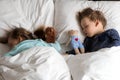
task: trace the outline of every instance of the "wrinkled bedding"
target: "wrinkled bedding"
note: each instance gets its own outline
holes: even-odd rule
[[[105,48],[98,51],[84,54],[80,54],[75,56],[71,55],[66,56],[65,58],[68,65],[73,78],[73,80],[120,80],[120,47],[114,47],[110,48]]]
[[[15,56],[11,57],[1,57],[0,60],[0,78],[4,78],[0,80],[70,80],[70,75],[69,70],[66,63],[65,62],[64,58],[53,48],[51,47],[33,47],[35,48],[31,48],[20,53]]]
[[[66,63],[64,60],[58,52],[52,48],[44,47],[37,47],[24,51],[17,55],[13,57],[1,57],[3,54],[9,51],[9,47],[5,45],[1,44],[0,45],[0,80],[70,80],[70,74],[72,75],[73,80],[120,80],[120,47],[115,47],[102,49],[98,51],[81,55],[81,54],[75,56],[71,55],[64,56]],[[0,37],[2,37],[6,36],[6,32],[15,28],[16,27],[22,27],[32,32],[37,29],[40,25],[50,26],[54,26],[57,31],[57,41],[59,41],[62,45],[62,49],[64,49],[60,52],[63,53],[68,50],[70,50],[70,48],[65,46],[64,44],[68,41],[69,37],[67,33],[66,32],[71,29],[75,29],[80,30],[76,22],[75,16],[76,12],[83,9],[87,7],[90,7],[97,10],[101,10],[105,15],[107,22],[106,30],[112,28],[116,29],[119,33],[120,35],[120,5],[120,1],[92,1],[82,0],[84,1],[78,0],[0,0]],[[81,31],[79,31],[79,35],[82,42],[83,42],[84,38],[84,37]],[[69,72],[70,69],[70,73]]]
[[[53,26],[54,10],[54,5],[52,0],[0,0],[0,37],[2,37],[6,36],[6,32],[11,30],[15,28],[16,27],[22,27],[32,32],[37,29],[40,25]]]

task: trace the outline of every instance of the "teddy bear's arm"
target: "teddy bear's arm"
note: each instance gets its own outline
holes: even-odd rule
[[[75,48],[74,50],[76,55],[79,54],[80,54],[80,52],[78,48]]]
[[[81,53],[85,53],[85,49],[84,48],[80,48]]]
[[[71,40],[71,38],[67,41],[66,46],[68,46]]]

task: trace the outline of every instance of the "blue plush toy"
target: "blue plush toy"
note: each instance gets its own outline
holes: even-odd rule
[[[84,53],[85,52],[84,47],[81,42],[78,36],[78,31],[76,30],[72,30],[68,31],[69,36],[70,34],[70,39],[69,40],[66,44],[66,47],[70,42],[71,44],[71,45],[75,52],[75,54]]]

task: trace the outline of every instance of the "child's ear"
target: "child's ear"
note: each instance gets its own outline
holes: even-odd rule
[[[95,22],[95,26],[97,27],[99,23],[99,21],[97,19]]]

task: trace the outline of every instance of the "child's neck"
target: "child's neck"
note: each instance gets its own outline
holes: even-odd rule
[[[106,30],[103,29],[97,32],[99,33],[96,34],[100,34],[104,32]]]
[[[105,31],[103,26],[102,23],[99,23],[97,30],[96,35],[103,33]]]
[[[104,32],[105,30],[104,29],[100,29],[99,32],[98,30],[94,36],[98,35]]]

